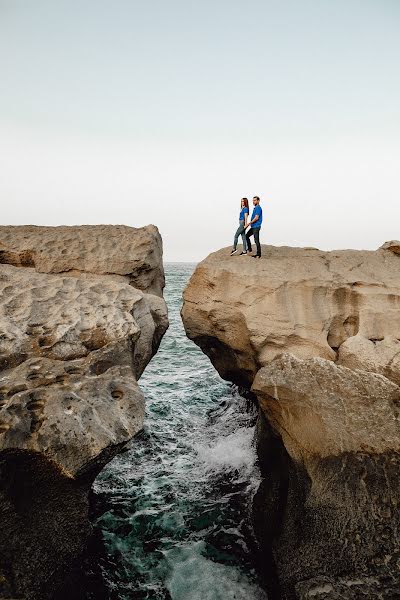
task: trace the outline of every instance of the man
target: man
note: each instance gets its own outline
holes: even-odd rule
[[[256,255],[253,255],[254,258],[261,258],[261,247],[259,239],[259,236],[263,218],[262,215],[262,209],[260,205],[260,198],[256,195],[253,199],[253,204],[254,208],[252,214],[251,220],[247,224],[250,228],[246,235],[247,245],[247,249],[250,253],[252,250],[252,245],[251,247],[250,237],[254,235],[254,240],[256,245],[257,251]]]

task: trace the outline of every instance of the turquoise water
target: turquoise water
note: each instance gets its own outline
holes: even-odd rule
[[[106,554],[101,566],[107,597],[118,600],[132,599],[149,600],[265,600],[266,596],[260,587],[253,566],[252,546],[254,542],[249,521],[249,505],[259,481],[254,444],[255,412],[235,389],[219,378],[209,361],[195,345],[186,338],[180,317],[183,290],[195,265],[169,263],[166,267],[166,285],[165,296],[169,309],[170,327],[156,356],[148,366],[140,382],[146,397],[147,412],[144,431],[134,438],[129,450],[112,461],[96,480],[95,491],[101,498],[104,512],[96,523],[105,542]]]

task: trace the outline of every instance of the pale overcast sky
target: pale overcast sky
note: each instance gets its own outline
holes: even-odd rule
[[[375,248],[388,239],[400,238],[400,4],[399,0],[113,0],[0,0],[0,191],[2,224],[46,224],[121,223],[134,226],[155,223],[163,235],[166,260],[198,261],[219,247],[230,246],[237,223],[240,197],[261,195],[265,218],[261,241],[278,245]]]

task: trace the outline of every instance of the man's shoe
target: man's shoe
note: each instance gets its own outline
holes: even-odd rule
[[[237,252],[237,249],[234,249],[232,250],[230,255],[232,256],[233,255]]]
[[[256,254],[256,255],[251,256],[254,258],[261,258],[261,256]]]

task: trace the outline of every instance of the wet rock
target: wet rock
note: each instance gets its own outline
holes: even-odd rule
[[[326,577],[319,577],[308,581],[299,583],[296,587],[297,596],[301,600],[371,600],[399,600],[400,596],[399,588],[394,580],[383,580],[375,577],[351,578],[337,578],[336,580]]]

